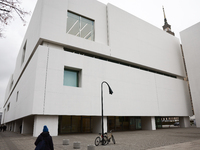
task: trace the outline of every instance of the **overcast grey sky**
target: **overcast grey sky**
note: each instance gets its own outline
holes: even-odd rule
[[[161,29],[164,24],[164,20],[163,15],[162,6],[164,6],[167,19],[168,22],[171,26],[173,32],[175,32],[175,36],[179,39],[179,32],[199,22],[200,22],[200,0],[122,0],[98,0],[105,4],[110,3],[120,8],[157,27]],[[30,19],[31,15],[26,17],[27,25],[23,27],[23,24],[17,16],[15,18],[5,29],[5,38],[0,39],[0,112],[4,101],[6,86],[7,88],[8,81],[13,72],[14,72],[15,64],[18,53],[20,47]],[[23,8],[29,11],[33,11],[37,0],[21,0]]]

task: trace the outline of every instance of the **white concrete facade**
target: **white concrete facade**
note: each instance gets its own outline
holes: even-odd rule
[[[200,127],[200,100],[200,79],[199,81],[200,75],[200,67],[199,69],[200,62],[199,55],[200,57],[200,53],[199,49],[200,45],[199,39],[200,41],[200,23],[198,23],[180,32],[181,39],[183,47],[183,51],[184,53],[185,59],[188,75],[190,86],[192,98],[193,106],[196,122],[196,126],[199,127]]]
[[[59,2],[52,0],[38,0],[34,13],[23,42],[17,60],[15,70],[7,88],[2,123],[9,123],[22,119],[22,124],[26,124],[25,118],[28,117],[33,122],[26,131],[23,126],[22,132],[28,133],[32,129],[33,136],[37,136],[42,130],[42,125],[48,125],[51,135],[58,135],[58,128],[59,116],[93,116],[96,120],[93,128],[93,132],[101,132],[101,128],[97,122],[100,122],[101,111],[100,86],[102,81],[107,81],[114,91],[114,95],[109,95],[106,86],[104,86],[104,130],[107,131],[107,116],[133,116],[146,117],[148,124],[144,129],[148,129],[155,130],[155,116],[169,116],[186,117],[192,115],[191,107],[187,82],[182,79],[186,77],[181,52],[180,43],[178,39],[142,20],[110,4],[105,5],[95,0],[87,0],[87,2],[80,0],[60,0]],[[72,35],[66,33],[67,17],[67,10],[94,20],[95,32],[95,40],[91,41]],[[63,86],[63,76],[65,67],[73,68],[80,70],[80,87]],[[24,45],[26,45],[25,61],[22,64],[22,60]],[[73,50],[74,52],[65,51],[63,47]]]
[[[33,132],[34,130],[33,135],[35,136],[39,135],[42,131],[44,125],[47,125],[49,130],[52,136],[53,135],[57,135],[58,129],[58,116],[48,115],[50,116],[42,115],[37,115],[36,117],[35,115],[34,122],[34,128]]]

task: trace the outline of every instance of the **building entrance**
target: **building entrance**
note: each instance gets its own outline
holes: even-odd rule
[[[124,117],[115,116],[111,117],[108,117],[108,131],[112,130],[113,128],[116,131],[124,131],[137,130],[141,129],[141,118],[139,117]]]
[[[59,134],[74,133],[88,133],[92,131],[92,119],[91,117],[83,116],[59,116]]]

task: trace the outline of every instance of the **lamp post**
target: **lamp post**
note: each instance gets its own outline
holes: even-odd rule
[[[101,96],[102,110],[102,145],[104,145],[104,131],[103,118],[103,83],[106,83],[109,89],[109,94],[112,94],[113,92],[111,88],[107,82],[105,81],[104,80],[101,84]]]

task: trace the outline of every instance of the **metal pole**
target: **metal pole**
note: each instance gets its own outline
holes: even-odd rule
[[[103,86],[104,80],[101,85],[101,95],[102,109],[102,145],[104,145],[104,132],[103,119]]]
[[[101,84],[101,96],[102,110],[102,145],[104,145],[104,129],[103,116],[103,83],[106,83],[109,89],[109,94],[112,94],[113,92],[109,85],[106,81],[103,81]]]

